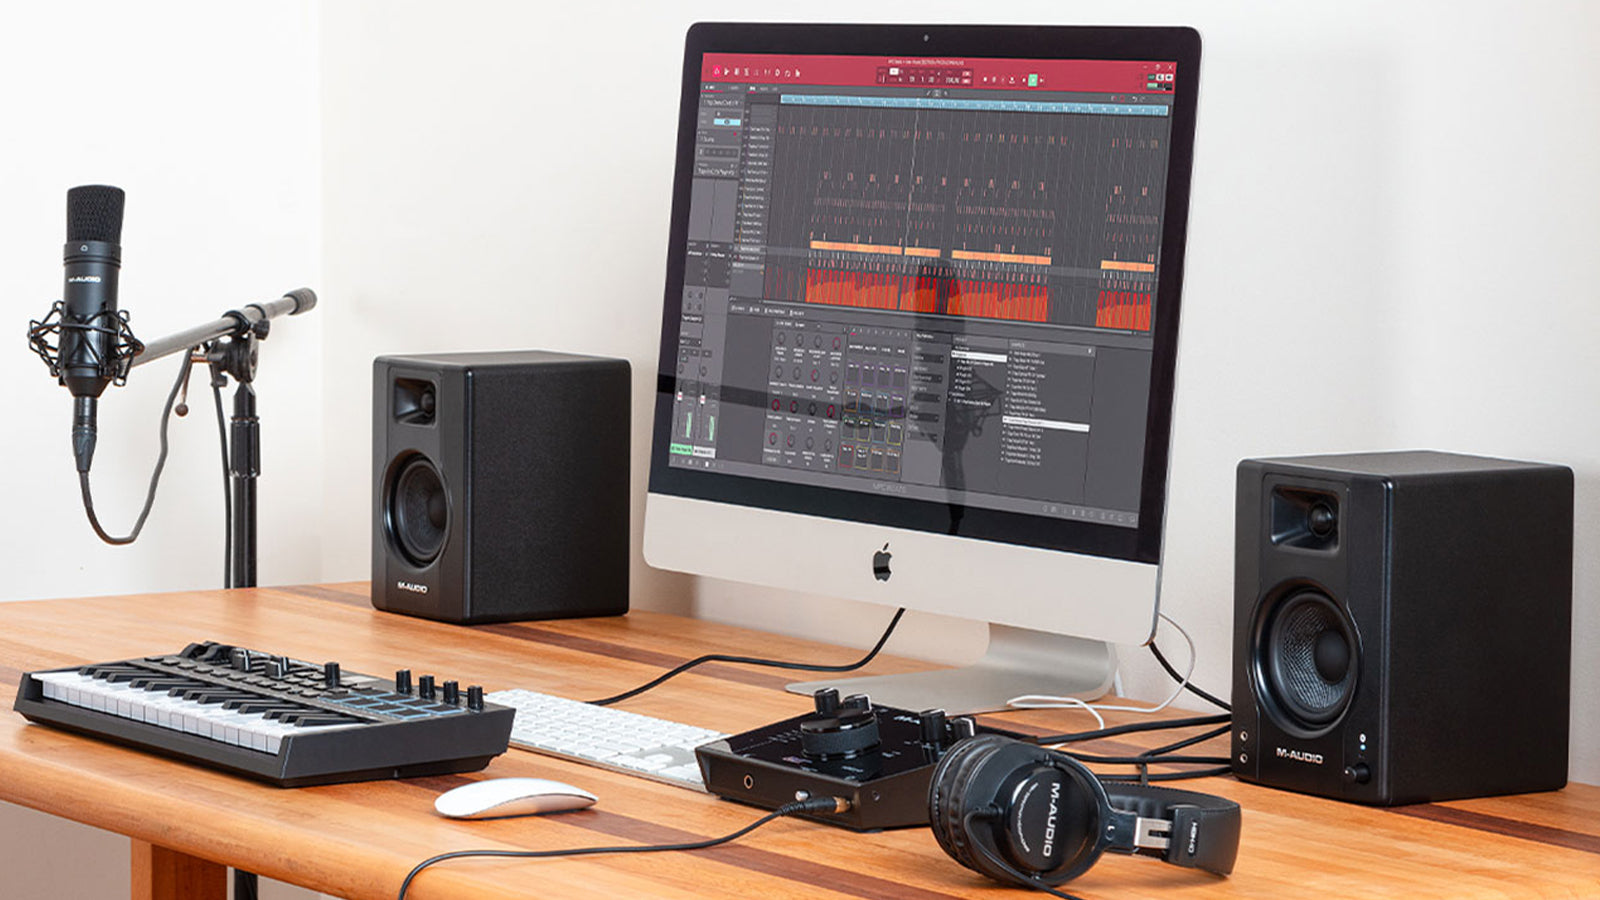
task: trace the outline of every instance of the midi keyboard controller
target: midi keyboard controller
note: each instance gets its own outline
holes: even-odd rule
[[[422,675],[413,686],[410,670],[399,670],[393,680],[344,671],[336,661],[318,664],[208,640],[175,653],[24,674],[14,709],[32,721],[191,761],[287,787],[476,771],[507,749],[515,711],[484,700],[481,686],[463,691],[454,680],[436,684],[432,675]]]

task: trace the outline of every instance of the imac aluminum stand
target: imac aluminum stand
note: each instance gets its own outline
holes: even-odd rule
[[[1087,701],[1099,698],[1110,689],[1116,668],[1115,649],[1105,642],[1004,625],[989,624],[989,645],[983,657],[967,667],[875,676],[828,679],[788,684],[788,691],[808,695],[821,688],[834,687],[843,695],[866,694],[874,704],[916,711],[938,708],[952,715],[1004,710],[1009,699],[1026,694],[1069,696]]]

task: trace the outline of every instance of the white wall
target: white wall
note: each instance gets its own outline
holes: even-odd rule
[[[0,250],[0,383],[7,385],[6,423],[0,443],[0,600],[222,586],[222,466],[205,370],[194,375],[190,417],[171,422],[171,451],[154,510],[135,545],[111,548],[98,542],[83,517],[70,447],[71,398],[23,346],[23,328],[61,296],[66,188],[83,183],[110,183],[127,191],[120,301],[138,335],[147,341],[211,320],[225,311],[302,286],[321,287],[321,234],[318,12],[313,2],[234,4],[173,2],[130,4],[99,0],[66,4],[7,4],[0,37]],[[259,577],[265,583],[304,582],[318,578],[322,469],[321,320],[317,312],[278,327],[262,347],[258,406],[263,426]],[[128,840],[6,804],[0,807],[0,865],[7,899],[108,896],[127,890]],[[137,515],[156,454],[157,417],[177,370],[177,356],[135,370],[124,388],[109,388],[100,405],[98,447],[91,476],[97,509],[107,530],[124,535]],[[315,896],[268,882],[263,897]]]
[[[1600,245],[1600,171],[1592,162],[1600,79],[1586,43],[1600,30],[1600,12],[1582,3],[1464,4],[1094,3],[1014,2],[982,16],[1006,21],[1191,23],[1202,31],[1204,48],[1163,606],[1199,640],[1198,683],[1225,692],[1229,684],[1234,465],[1245,456],[1420,446],[1564,462],[1579,473],[1573,776],[1599,783],[1600,567],[1584,549],[1600,539],[1594,508],[1600,473],[1600,378],[1588,352],[1597,330],[1593,247]],[[642,497],[666,231],[681,33],[693,19],[882,20],[971,21],[970,3],[879,4],[593,3],[568,11],[512,2],[458,4],[444,17],[433,3],[371,2],[327,6],[325,80],[327,287],[342,299],[327,315],[329,385],[359,381],[376,353],[529,346],[627,356],[635,365],[634,494]],[[870,606],[651,572],[635,553],[635,605],[690,610],[704,616],[867,645],[888,614]],[[364,578],[368,489],[365,393],[329,392],[327,430],[352,436],[327,459],[328,578]],[[982,638],[962,623],[911,616],[891,648],[941,659],[977,654]],[[1161,696],[1167,683],[1140,649],[1124,651],[1129,689],[1143,697]],[[1181,641],[1164,634],[1168,655],[1181,656]]]

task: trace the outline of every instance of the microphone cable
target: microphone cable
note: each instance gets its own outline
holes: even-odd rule
[[[778,668],[789,670],[836,673],[853,671],[863,667],[876,657],[893,633],[906,610],[902,607],[896,611],[879,639],[866,655],[855,662],[839,665],[814,664],[721,654],[707,654],[684,663],[640,686],[606,698],[589,701],[592,705],[607,706],[643,693],[690,669],[709,662],[722,662]]]
[[[129,534],[119,537],[108,534],[99,522],[94,507],[87,469],[79,472],[80,490],[85,511],[91,526],[97,536],[107,544],[124,545],[133,543],[140,533],[152,508],[158,485],[169,452],[168,427],[175,400],[185,381],[190,363],[189,357],[185,353],[176,379],[167,396],[159,427],[159,454],[152,473],[143,507]]]
[[[396,900],[404,900],[412,882],[425,868],[452,859],[475,857],[542,858],[607,854],[657,852],[706,849],[733,841],[778,818],[808,812],[846,812],[850,806],[849,801],[830,796],[812,798],[787,804],[735,831],[719,837],[691,842],[668,844],[589,847],[549,850],[468,850],[443,853],[422,861],[407,874],[399,890]]]
[[[231,588],[234,584],[232,565],[233,559],[233,501],[229,442],[222,396],[222,380],[214,376],[211,381],[211,386],[218,429],[223,487],[224,511],[224,584]]]

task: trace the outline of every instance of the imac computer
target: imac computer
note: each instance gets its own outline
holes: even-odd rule
[[[1156,627],[1174,373],[1200,49],[1198,33],[1182,28],[697,24],[687,34],[644,542],[646,561],[661,568],[984,621],[990,625],[989,651],[972,667],[790,686],[800,692],[828,683],[904,709],[995,710],[1022,693],[1099,697],[1112,683],[1115,643],[1145,644]]]

